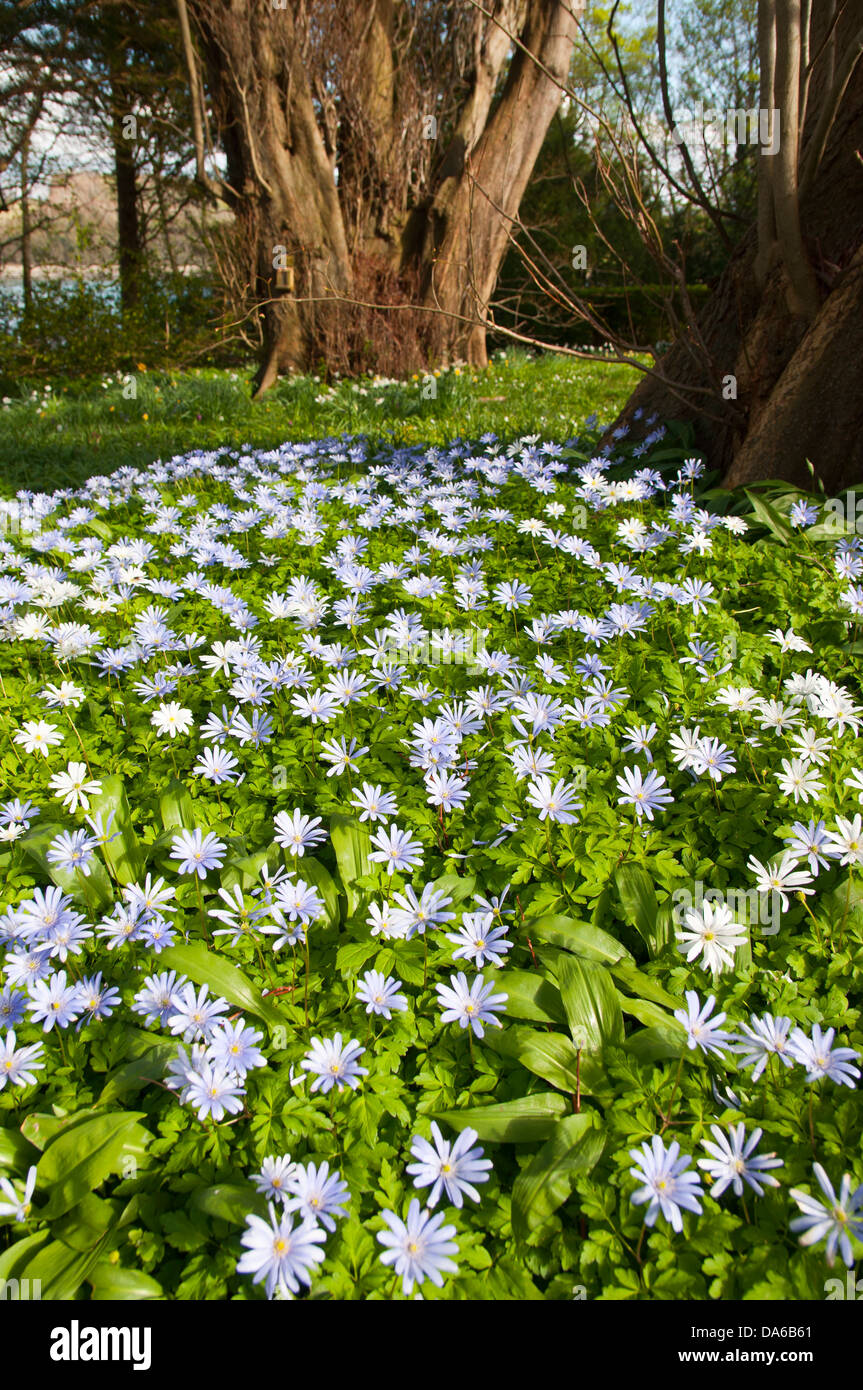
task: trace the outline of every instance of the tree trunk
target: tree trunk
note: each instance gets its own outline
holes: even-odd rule
[[[487,365],[486,326],[488,307],[524,192],[546,133],[561,100],[560,84],[567,81],[576,29],[571,6],[556,0],[534,0],[530,5],[505,5],[501,26],[490,25],[476,64],[476,79],[454,138],[441,165],[433,196],[424,212],[424,227],[418,250],[424,306],[441,312],[430,319],[428,341],[432,356],[443,363],[460,358],[479,366]],[[499,102],[489,116],[499,76],[514,31],[519,39]]]
[[[23,308],[25,319],[32,313],[32,237],[30,211],[29,162],[30,142],[31,131],[27,128],[20,150],[21,166],[20,200],[21,222],[21,253]]]
[[[250,296],[264,320],[265,355],[256,380],[258,397],[272,385],[280,372],[307,368],[331,327],[326,298],[349,293],[351,281],[347,245],[333,170],[317,123],[310,88],[296,40],[292,10],[274,7],[270,0],[196,0],[193,7],[203,38],[217,118],[227,154],[229,195],[254,262],[249,266]],[[279,283],[279,269],[293,270],[293,289]]]
[[[125,119],[132,114],[129,96],[119,75],[114,72],[111,79],[111,136],[113,148],[116,188],[118,261],[122,308],[125,312],[133,309],[139,300],[140,279],[143,263],[143,251],[134,146],[129,130],[123,128]]]
[[[634,412],[695,422],[696,441],[727,487],[773,476],[810,487],[809,460],[829,491],[837,491],[863,474],[860,439],[861,405],[860,329],[863,228],[863,168],[857,152],[863,148],[863,62],[852,64],[855,40],[863,25],[863,0],[852,0],[842,13],[835,37],[836,72],[828,62],[832,44],[825,37],[832,7],[817,7],[810,52],[821,56],[813,71],[800,164],[799,243],[787,203],[788,183],[799,177],[786,161],[769,169],[771,188],[766,191],[762,170],[772,157],[760,155],[759,220],[737,247],[697,323],[697,333],[684,336],[657,362],[658,374],[641,381],[613,428],[634,422]],[[829,97],[844,53],[848,76],[832,128],[827,121]],[[792,221],[785,255],[779,241],[783,216]],[[813,177],[813,150],[826,134],[822,160]],[[777,59],[777,68],[789,91],[792,78]],[[790,133],[780,130],[780,150]],[[769,195],[779,186],[779,202]],[[776,5],[780,17],[789,7]]]

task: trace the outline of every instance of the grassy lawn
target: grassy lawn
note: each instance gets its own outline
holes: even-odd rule
[[[611,421],[638,381],[637,370],[600,360],[581,361],[555,354],[532,359],[521,352],[497,356],[485,372],[453,368],[436,377],[399,381],[369,377],[329,384],[310,376],[284,378],[259,404],[250,401],[250,371],[207,370],[157,373],[138,368],[133,385],[118,377],[59,382],[49,387],[22,382],[18,398],[5,397],[0,413],[0,490],[8,495],[20,489],[46,490],[79,485],[88,475],[109,473],[122,465],[141,465],[195,449],[274,446],[288,438],[303,439],[346,433],[386,437],[402,444],[443,444],[455,438],[476,438],[490,430],[506,441],[529,432],[563,440],[582,430],[585,418],[594,413],[602,424]]]

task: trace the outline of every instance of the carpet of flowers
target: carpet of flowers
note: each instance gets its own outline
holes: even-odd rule
[[[27,521],[0,542],[0,1280],[38,1281],[42,1298],[816,1299],[863,1251],[860,983],[863,963],[863,756],[859,751],[863,544],[813,500],[699,493],[702,469],[657,430],[641,446],[494,440],[443,448],[379,448],[361,438],[187,455],[2,506]]]

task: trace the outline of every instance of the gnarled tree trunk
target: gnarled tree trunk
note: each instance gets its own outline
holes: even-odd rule
[[[799,20],[799,6],[788,0],[760,0],[762,106],[791,107],[791,120],[779,128],[780,154],[759,154],[759,221],[741,241],[697,322],[698,333],[679,340],[658,362],[659,374],[641,382],[614,427],[633,421],[635,410],[695,422],[697,442],[727,487],[773,477],[811,486],[807,459],[830,492],[863,478],[863,332],[863,60],[863,0],[851,0],[837,16],[833,0],[814,5],[809,50],[813,60],[810,83],[794,85],[794,44],[787,50],[788,28]],[[809,86],[802,138],[792,124],[801,86]],[[773,47],[763,33],[773,15],[780,24]]]

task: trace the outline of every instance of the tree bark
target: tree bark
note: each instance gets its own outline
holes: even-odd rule
[[[833,7],[815,5],[809,54],[814,63],[806,108],[807,120],[796,167],[775,165],[761,177],[772,156],[760,155],[759,222],[741,240],[698,320],[698,333],[707,350],[711,371],[692,337],[681,338],[657,363],[659,375],[643,379],[612,428],[634,423],[635,412],[694,422],[697,444],[727,487],[778,476],[803,487],[811,486],[807,458],[832,492],[861,477],[860,403],[863,393],[859,333],[863,212],[863,61],[852,64],[847,56],[863,26],[863,0],[851,0],[839,18],[834,39],[840,62],[829,63],[834,44],[826,39]],[[836,96],[836,82],[844,85],[816,172],[812,141],[824,141],[824,110]],[[796,104],[792,90],[793,54],[780,62],[777,51],[775,81],[783,80],[786,101]],[[762,103],[765,99],[765,56],[772,62],[772,50],[764,35],[764,14],[773,9],[773,0],[761,0]],[[798,215],[788,191],[804,169]],[[776,4],[777,19],[794,7]],[[737,398],[725,398],[732,379]],[[780,129],[780,149],[790,133]],[[708,387],[709,397],[692,390]]]
[[[570,6],[557,0],[534,0],[529,4],[501,4],[480,40],[474,85],[452,142],[442,162],[433,195],[423,213],[424,228],[418,251],[424,306],[440,312],[430,319],[428,339],[431,355],[442,363],[461,358],[481,367],[487,365],[486,324],[489,305],[521,200],[568,76],[576,29]],[[491,111],[501,69],[514,33],[518,39],[504,88],[496,107]]]
[[[250,249],[250,296],[264,319],[266,351],[255,383],[260,396],[273,384],[280,372],[306,368],[325,339],[328,317],[326,298],[349,293],[351,278],[346,238],[333,171],[317,122],[310,88],[297,43],[292,11],[275,8],[270,0],[195,0],[192,8],[202,34],[210,84],[227,158],[231,199]],[[276,270],[290,256],[294,262],[294,291],[278,288]]]
[[[143,263],[143,251],[137,180],[134,152],[134,142],[124,130],[124,118],[130,114],[130,99],[118,74],[114,73],[111,79],[111,135],[114,159],[116,192],[118,261],[122,309],[127,311],[135,307],[139,299],[140,279]]]

